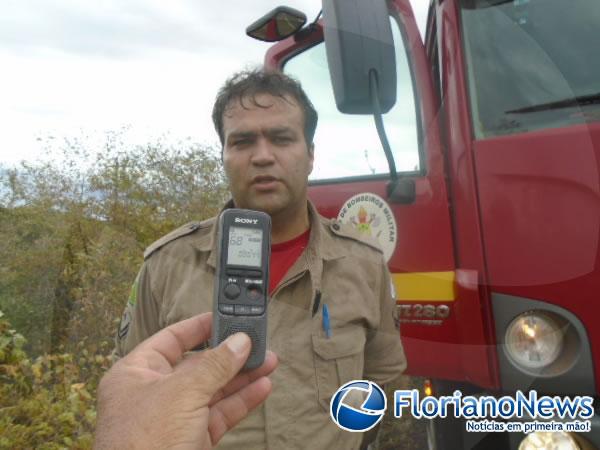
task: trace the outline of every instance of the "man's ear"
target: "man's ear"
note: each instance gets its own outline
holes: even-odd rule
[[[312,173],[314,161],[314,142],[310,144],[308,148],[309,160],[309,174]]]

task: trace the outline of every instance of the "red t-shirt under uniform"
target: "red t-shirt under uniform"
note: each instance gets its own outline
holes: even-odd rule
[[[269,292],[269,296],[273,293],[276,287],[299,257],[308,244],[310,233],[310,227],[306,232],[288,241],[276,244],[272,244],[271,249],[270,269]]]

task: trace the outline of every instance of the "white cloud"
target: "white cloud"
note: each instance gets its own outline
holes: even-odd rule
[[[245,27],[263,14],[281,3],[277,0],[229,0],[220,3],[186,0],[141,0],[90,2],[74,0],[9,0],[3,4],[3,12],[0,18],[0,63],[3,73],[0,83],[0,161],[12,163],[22,158],[31,159],[40,151],[36,136],[71,134],[78,130],[116,129],[128,123],[140,136],[147,129],[156,135],[165,132],[213,143],[216,138],[210,117],[214,96],[225,78],[244,66],[261,64],[268,45],[245,37]],[[288,5],[304,11],[310,21],[315,18],[320,8],[320,0],[295,0]]]

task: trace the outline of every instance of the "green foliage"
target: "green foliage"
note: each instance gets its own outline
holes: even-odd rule
[[[91,355],[84,348],[77,357],[72,354],[43,355],[31,361],[23,350],[24,338],[13,330],[0,312],[0,428],[3,432],[0,436],[0,448],[29,449],[90,448],[93,441],[93,433],[95,422],[95,393],[101,375],[110,366],[110,355]]]
[[[63,267],[62,261],[66,231],[64,221],[53,212],[36,206],[0,210],[0,309],[4,310],[15,327],[29,339],[28,350],[33,350],[38,354],[49,348],[51,321],[53,309],[54,292]]]
[[[0,169],[0,308],[6,315],[0,319],[0,448],[87,448],[91,446],[95,412],[95,394],[98,381],[108,366],[115,332],[132,284],[141,264],[143,249],[160,236],[191,220],[200,220],[214,215],[225,201],[227,192],[218,154],[209,147],[186,141],[171,145],[162,140],[143,146],[131,146],[125,142],[125,133],[108,133],[101,149],[91,152],[93,142],[81,138],[68,140],[58,144],[47,140],[48,157],[35,163],[22,163],[18,168]]]
[[[210,148],[188,143],[185,149],[166,148],[159,142],[156,146],[137,147],[127,152],[113,151],[103,154],[99,154],[94,164],[95,170],[90,179],[90,187],[96,194],[100,194],[101,201],[92,201],[92,208],[97,217],[102,217],[121,229],[134,235],[137,241],[147,245],[155,238],[196,217],[209,217],[218,211],[227,193],[223,178],[220,160]]]
[[[209,147],[186,141],[171,146],[164,139],[144,146],[128,146],[125,131],[107,134],[102,147],[93,154],[88,148],[98,144],[83,138],[66,140],[58,145],[51,140],[46,141],[47,156],[35,164],[23,162],[18,168],[0,170],[0,305],[16,328],[27,338],[27,351],[33,355],[56,352],[62,344],[69,351],[85,336],[93,347],[111,340],[129,290],[141,263],[143,249],[158,237],[191,220],[200,220],[214,215],[226,199],[227,191],[218,154]]]
[[[72,293],[76,299],[69,324],[67,325],[68,335],[67,347],[72,348],[75,343],[86,341],[88,349],[92,352],[96,352],[100,345],[113,344],[113,338],[130,291],[133,282],[141,264],[141,252],[139,244],[133,237],[120,232],[112,228],[105,228],[88,247],[88,253],[80,257],[78,268],[78,286],[73,288]]]

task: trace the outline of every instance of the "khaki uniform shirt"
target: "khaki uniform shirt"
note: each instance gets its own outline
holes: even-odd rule
[[[353,379],[368,379],[381,385],[398,377],[407,366],[398,331],[395,327],[395,301],[391,294],[391,281],[387,266],[377,244],[372,243],[351,228],[320,216],[309,202],[311,229],[308,246],[275,289],[268,305],[267,347],[278,355],[280,364],[272,375],[273,391],[265,403],[224,436],[218,445],[218,449],[358,449],[363,434],[343,431],[334,424],[329,413],[329,403],[332,396],[341,385]],[[136,281],[117,336],[116,357],[123,356],[143,340],[166,326],[200,313],[212,311],[216,255],[216,222],[214,218],[203,222],[189,224],[160,239],[146,250],[144,263]],[[328,339],[323,328],[321,307],[314,316],[312,310],[317,292],[321,292],[321,304],[328,304],[332,335]]]

